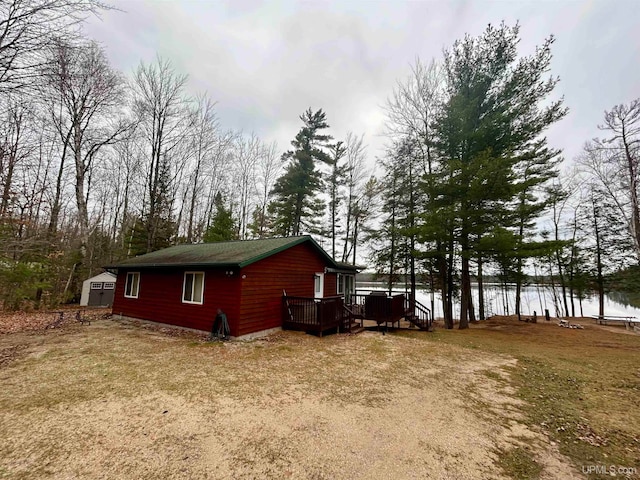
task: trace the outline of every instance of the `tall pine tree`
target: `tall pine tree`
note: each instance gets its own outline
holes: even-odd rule
[[[305,232],[312,233],[318,233],[321,228],[320,222],[324,211],[324,204],[317,194],[321,191],[323,184],[321,172],[318,168],[318,164],[332,165],[332,157],[327,150],[331,136],[321,133],[329,127],[325,114],[321,109],[315,112],[309,109],[300,117],[304,125],[291,143],[294,149],[283,154],[283,160],[288,161],[285,172],[276,182],[272,192],[275,198],[271,204],[269,209],[274,218],[274,233],[285,236],[299,235]]]
[[[440,160],[436,174],[435,191],[430,196],[439,210],[446,206],[455,221],[454,240],[460,251],[460,328],[466,328],[475,313],[471,296],[471,260],[478,257],[480,240],[493,227],[516,229],[513,212],[525,197],[554,173],[523,178],[521,174],[527,165],[534,163],[543,170],[553,172],[554,160],[559,152],[548,147],[543,131],[566,114],[561,101],[547,101],[557,82],[557,78],[543,78],[550,67],[552,36],[530,56],[518,58],[519,26],[509,27],[504,24],[497,28],[490,26],[477,38],[467,36],[444,54],[448,87],[447,98],[435,123],[437,139],[435,147]],[[520,209],[520,213],[530,212],[520,225],[528,225],[539,209]]]

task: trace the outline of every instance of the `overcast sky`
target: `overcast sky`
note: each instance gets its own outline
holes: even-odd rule
[[[424,61],[442,58],[442,50],[467,33],[478,36],[489,23],[521,24],[520,54],[529,54],[551,34],[555,36],[551,74],[561,77],[557,95],[563,97],[571,113],[548,132],[552,147],[562,148],[567,159],[576,157],[584,141],[598,135],[597,125],[602,122],[604,110],[640,97],[640,1],[430,1],[331,1],[302,2],[110,0],[120,11],[111,11],[86,26],[87,35],[103,43],[114,66],[129,74],[141,61],[152,62],[157,54],[172,61],[178,70],[189,75],[191,92],[207,91],[216,102],[222,126],[257,134],[265,141],[276,141],[283,152],[300,127],[299,115],[308,108],[325,110],[334,137],[341,140],[348,131],[365,135],[371,159],[382,154],[383,106],[398,80],[404,80],[417,57]]]

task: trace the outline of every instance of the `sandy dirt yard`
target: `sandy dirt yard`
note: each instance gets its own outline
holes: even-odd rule
[[[247,479],[262,478],[323,479],[496,479],[505,477],[497,462],[502,453],[524,448],[542,467],[540,479],[581,478],[581,474],[547,437],[527,427],[521,419],[526,406],[517,399],[509,381],[509,371],[516,359],[428,340],[429,333],[390,336],[368,331],[357,335],[333,335],[322,338],[286,331],[252,342],[209,343],[195,333],[175,333],[140,323],[100,319],[87,326],[70,323],[56,329],[15,332],[0,335],[0,478],[21,479],[45,478],[148,479],[173,478]]]

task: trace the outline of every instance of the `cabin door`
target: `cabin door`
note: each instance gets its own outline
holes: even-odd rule
[[[314,298],[319,299],[319,298],[323,298],[324,286],[324,274],[322,273],[317,273],[315,274],[314,275]]]

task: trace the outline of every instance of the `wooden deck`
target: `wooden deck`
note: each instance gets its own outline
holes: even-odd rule
[[[318,299],[306,297],[282,296],[282,309],[283,329],[296,330],[317,334],[321,336],[328,331],[343,331],[350,326],[344,322],[348,322],[348,314],[344,308],[344,300],[342,296],[329,297]]]
[[[387,330],[391,328],[417,328],[421,330],[432,330],[433,318],[430,310],[418,302],[413,302],[402,294],[388,296],[384,293],[377,292],[368,295],[354,294],[350,295],[346,304],[344,297],[340,296],[318,299],[303,297],[282,296],[282,321],[283,329],[296,330],[322,335],[329,332],[351,332],[373,326],[378,329],[383,326]]]

